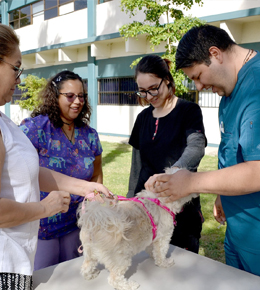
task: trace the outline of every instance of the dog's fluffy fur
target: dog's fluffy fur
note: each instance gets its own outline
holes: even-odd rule
[[[151,221],[141,204],[133,201],[124,201],[120,202],[114,206],[103,204],[95,201],[86,203],[86,209],[85,213],[81,213],[81,206],[78,210],[79,217],[78,224],[81,229],[80,234],[80,238],[83,246],[84,260],[83,264],[81,268],[81,273],[85,279],[93,279],[98,276],[99,271],[96,267],[97,263],[103,264],[110,273],[108,281],[115,289],[122,290],[133,290],[138,288],[139,284],[134,281],[128,280],[123,276],[131,264],[132,258],[135,254],[145,250],[154,258],[155,264],[161,267],[171,267],[174,263],[172,254],[168,259],[166,256],[169,248],[169,244],[174,228],[173,218],[168,212],[151,201],[142,199],[142,201],[153,217],[157,228],[156,238],[153,241],[153,235]],[[160,202],[165,205],[176,214],[182,210],[184,204],[188,202],[193,198],[198,196],[198,194],[193,194],[171,203],[164,204],[164,198],[159,198]],[[145,197],[156,198],[155,194],[146,190],[144,190],[137,194],[137,197]],[[171,168],[166,170],[166,173],[174,173],[177,169]]]

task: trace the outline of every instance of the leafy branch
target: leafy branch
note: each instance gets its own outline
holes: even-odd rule
[[[141,10],[144,15],[144,19],[142,22],[138,21],[134,21],[131,23],[123,25],[120,29],[120,33],[126,40],[129,38],[137,38],[141,35],[145,35],[146,39],[150,44],[150,49],[154,52],[155,47],[165,42],[165,52],[161,57],[170,59],[173,63],[171,70],[171,72],[174,78],[176,86],[176,95],[181,95],[189,90],[183,84],[185,77],[182,71],[175,72],[175,61],[176,45],[187,31],[193,27],[202,25],[204,22],[197,18],[189,16],[184,16],[182,9],[183,10],[188,10],[196,3],[200,5],[203,4],[202,0],[161,0],[163,1],[155,0],[121,0],[121,9],[131,17],[136,16]],[[141,58],[139,58],[132,62],[131,67],[133,68],[138,63]],[[171,17],[172,22],[169,21]]]
[[[47,81],[46,79],[42,78],[41,79],[36,76],[32,75],[28,75],[23,81],[24,84],[19,84],[18,87],[20,90],[24,92],[21,97],[21,100],[17,100],[15,103],[19,104],[19,105],[22,109],[26,109],[30,111],[39,106],[40,102],[38,97],[39,93],[45,85],[46,85]]]

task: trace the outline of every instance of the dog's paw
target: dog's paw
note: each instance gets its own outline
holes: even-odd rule
[[[90,271],[87,272],[82,270],[81,272],[82,276],[87,280],[91,280],[94,279],[99,275],[100,271],[99,269],[94,269],[96,270]]]
[[[136,282],[132,280],[128,280],[124,278],[122,279],[117,279],[115,280],[110,277],[108,279],[109,284],[115,288],[117,290],[134,290],[138,289],[140,285]]]
[[[170,258],[165,259],[162,261],[155,261],[155,264],[160,267],[167,268],[172,266],[176,263],[174,263],[174,258],[172,257],[168,257]]]
[[[130,286],[129,290],[134,290],[138,289],[140,285],[136,282],[131,280],[127,282],[129,282],[129,288]]]

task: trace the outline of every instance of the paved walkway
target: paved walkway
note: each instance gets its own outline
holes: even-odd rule
[[[130,138],[124,137],[118,137],[116,136],[102,135],[100,133],[99,137],[101,141],[104,141],[118,143],[123,143],[128,144],[128,139]],[[205,150],[205,155],[216,156],[217,156],[218,148],[219,147],[207,146]]]

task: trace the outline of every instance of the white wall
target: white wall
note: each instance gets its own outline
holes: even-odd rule
[[[103,134],[126,135],[130,135],[131,133],[134,122],[139,112],[141,112],[144,108],[140,106],[102,106],[97,106],[97,131]],[[203,119],[205,128],[205,133],[207,138],[208,144],[219,145],[220,139],[219,129],[218,122],[218,108],[202,108]]]
[[[165,52],[165,47],[166,43],[162,43],[153,50],[150,49],[150,45],[145,36],[138,35],[137,40],[134,38],[130,38],[126,43],[121,39],[113,39],[102,42],[93,43],[91,46],[91,55],[98,59],[102,59],[127,56],[131,55],[155,53],[161,53]],[[121,26],[134,21],[143,21],[144,15],[142,11],[138,11],[137,15],[131,17],[126,13],[121,11],[120,0],[114,0],[97,6],[97,24],[96,29],[97,35],[103,35],[118,32]],[[260,8],[260,0],[204,0],[204,4],[200,6],[196,4],[192,6],[192,9],[187,11],[183,10],[186,15],[190,15],[194,17],[201,17],[224,13],[234,12],[236,11],[253,8]],[[247,22],[241,22],[232,20],[222,21],[215,24],[226,30],[237,44],[243,43],[256,42],[260,41],[260,31],[258,28],[260,24],[259,16]],[[166,23],[166,14],[159,19],[161,23]],[[174,20],[171,18],[170,22]]]
[[[195,17],[201,17],[219,14],[225,13],[242,10],[260,7],[260,0],[203,0],[204,4],[200,7],[197,3],[193,6],[191,11],[186,11],[185,14],[187,15],[191,15]]]
[[[220,136],[218,120],[218,108],[201,108],[202,112],[204,125],[205,129],[205,134],[207,138],[208,144],[210,144],[219,145],[220,141]]]
[[[137,12],[139,13],[135,16],[130,18],[126,13],[121,11],[121,6],[120,8],[121,0],[115,0],[108,2],[98,5],[97,4],[96,16],[97,22],[96,31],[97,35],[101,35],[119,32],[119,28],[123,25],[131,22],[134,20],[138,21],[142,21],[143,19],[143,13],[141,12]]]
[[[39,15],[33,25],[29,25],[22,28],[15,30],[20,39],[20,47],[21,51],[25,51],[35,49],[42,47],[61,43],[83,39],[88,37],[87,32],[87,18],[87,8],[77,11],[53,18],[49,20],[44,21],[44,15]]]
[[[108,106],[98,105],[97,108],[97,131],[101,133],[105,133],[119,135],[130,135],[131,133],[134,122],[139,112],[141,112],[144,108],[140,106]]]
[[[10,117],[13,122],[18,125],[19,125],[22,120],[28,117],[29,117],[30,113],[29,111],[22,109],[21,109],[19,105],[11,105],[10,110],[11,115]],[[5,106],[1,106],[0,109],[1,112],[5,113]]]
[[[43,14],[33,19],[34,24],[16,30],[16,32],[20,38],[21,42],[20,46],[21,52],[55,44],[83,39],[88,37],[87,32],[87,8],[70,13],[48,20],[44,21],[44,16]],[[130,17],[125,13],[121,11],[120,0],[114,0],[97,6],[97,24],[96,31],[97,35],[103,35],[118,32],[121,26],[134,20],[141,21],[143,18],[143,13],[139,12],[135,17]],[[260,0],[204,0],[204,4],[200,8],[196,3],[191,10],[185,12],[186,15],[190,15],[200,17],[230,12],[258,7],[260,7]],[[258,29],[259,25],[254,25],[252,32],[259,34]],[[247,24],[250,25],[246,31],[252,29],[251,24]],[[245,37],[250,37],[250,34],[245,33]],[[248,41],[248,39],[243,39],[243,41]],[[162,17],[162,22],[164,21]]]
[[[137,16],[131,17],[126,13],[121,11],[121,7],[120,6],[121,0],[114,0],[97,6],[97,28],[97,35],[101,35],[118,32],[120,27],[125,24],[132,22],[134,20],[138,21],[142,21],[143,17],[142,11],[137,13]],[[184,11],[185,15],[190,15],[194,17],[202,17],[219,14],[242,10],[247,9],[256,8],[260,7],[260,0],[203,0],[204,4],[200,7],[198,4],[194,4],[191,10]],[[166,22],[166,16],[161,18],[161,22]]]
[[[144,108],[140,106],[104,106],[99,105],[97,108],[97,130],[99,133],[111,135],[110,134],[117,136],[118,135],[126,136],[124,135],[130,135],[131,133],[134,122],[137,116]],[[220,138],[218,122],[218,108],[202,108],[203,119],[205,128],[205,133],[209,144],[213,144],[218,145],[220,141]],[[19,125],[21,121],[30,115],[29,111],[21,109],[19,105],[11,105],[11,118],[13,122]],[[1,112],[5,113],[5,107],[1,105],[0,110]]]
[[[11,105],[11,117],[12,121],[18,125],[20,124],[22,120],[28,117],[29,117],[31,112],[28,111],[24,109],[21,109],[19,105]]]
[[[0,108],[0,112],[6,113],[5,112],[5,106],[1,106]]]

